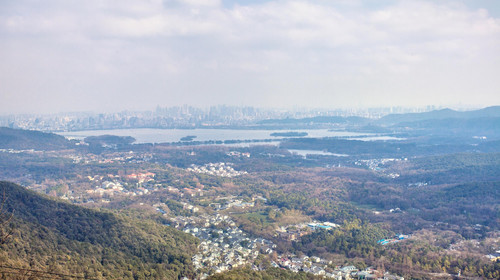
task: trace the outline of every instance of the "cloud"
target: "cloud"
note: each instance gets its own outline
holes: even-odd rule
[[[476,101],[486,104],[500,103],[497,92],[498,84],[493,73],[500,71],[500,20],[483,8],[470,8],[463,3],[452,1],[387,1],[377,6],[369,5],[370,1],[240,1],[230,5],[217,0],[208,0],[78,1],[46,0],[43,4],[25,0],[0,3],[0,95],[9,102],[1,105],[0,112],[7,112],[16,106],[37,109],[36,105],[29,106],[24,101],[35,95],[44,97],[50,110],[103,108],[99,99],[113,103],[117,110],[133,107],[152,108],[157,104],[190,103],[197,105],[232,103],[245,100],[259,106],[291,106],[295,104],[314,106],[333,104],[355,105],[366,99],[367,105],[430,104],[435,102]],[[78,108],[66,97],[73,95],[85,95]],[[480,100],[471,98],[469,92],[481,84]],[[141,103],[137,101],[136,94],[146,97]],[[254,98],[241,97],[244,93]]]

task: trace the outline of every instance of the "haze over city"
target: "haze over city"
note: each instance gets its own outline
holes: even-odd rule
[[[482,107],[500,104],[499,84],[500,60],[500,4],[495,1],[230,1],[207,0],[163,1],[158,0],[138,1],[65,1],[49,0],[40,2],[18,0],[1,2],[0,10],[0,113],[52,113],[74,111],[91,111],[150,110],[158,106],[173,106],[185,104],[201,107],[219,104],[282,108],[297,106],[329,108],[352,107],[423,106],[427,105],[448,106],[458,105]]]

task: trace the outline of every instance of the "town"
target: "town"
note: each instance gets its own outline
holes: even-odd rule
[[[271,267],[287,269],[296,272],[302,271],[327,278],[339,280],[346,279],[369,279],[404,280],[404,278],[387,272],[381,273],[371,267],[361,270],[352,265],[344,266],[339,266],[317,256],[298,256],[291,254],[276,254],[276,245],[272,241],[262,238],[250,236],[237,227],[236,223],[228,216],[216,212],[211,215],[204,214],[194,217],[177,216],[170,219],[170,225],[180,229],[197,237],[202,240],[198,248],[199,252],[192,258],[193,263],[199,274],[199,279],[204,279],[214,273],[218,273],[238,267],[249,265],[256,271],[264,269],[256,263],[262,263],[259,258],[267,261]],[[340,225],[327,222],[313,222],[304,224],[291,225],[280,229],[281,233],[285,232],[292,236],[296,233],[290,228],[296,228],[314,230],[329,230]],[[185,204],[186,209],[194,209],[191,205]],[[165,211],[157,208],[160,213],[167,215]]]
[[[237,171],[232,168],[230,163],[226,163],[222,162],[220,163],[209,163],[202,166],[192,165],[186,170],[193,172],[204,174],[219,176],[224,177],[233,177],[242,175],[248,173],[245,171]]]

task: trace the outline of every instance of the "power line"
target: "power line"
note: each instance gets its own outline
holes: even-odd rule
[[[0,271],[0,275],[18,275],[26,277],[37,277],[37,279],[43,279],[56,280],[63,279],[58,276],[54,277],[48,276],[43,276],[34,274],[30,274],[30,275],[24,273],[18,272],[10,272]]]
[[[77,279],[96,279],[94,278],[90,278],[82,276],[72,275],[59,273],[51,272],[44,271],[31,269],[15,267],[0,265],[0,268],[9,269],[17,271],[17,272],[4,271],[0,271],[0,273],[6,274],[18,274],[18,275],[22,274],[22,272],[47,274],[46,275],[42,275],[39,277],[44,277],[48,279],[60,279],[64,277],[67,277]],[[60,277],[58,278],[53,278],[55,277]]]

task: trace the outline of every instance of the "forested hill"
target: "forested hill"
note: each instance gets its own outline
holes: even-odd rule
[[[58,150],[70,148],[74,147],[73,143],[62,136],[56,134],[50,133],[46,133],[38,131],[15,129],[4,127],[0,127],[0,149],[16,149],[21,150],[25,149],[46,150]]]
[[[295,119],[297,118],[275,119],[269,119],[263,120],[258,122],[258,124],[265,125],[289,125],[296,124],[294,125],[303,124],[309,124],[307,125],[316,124],[322,124],[326,123],[330,124],[334,123],[345,124],[363,124],[368,122],[368,119],[361,117],[353,116],[349,117],[331,116],[316,116],[318,117],[301,118]]]
[[[171,228],[151,221],[140,221],[106,212],[88,209],[49,198],[9,182],[0,182],[0,195],[5,194],[6,201],[3,210],[4,218],[12,213],[14,217],[11,223],[15,232],[5,243],[0,245],[0,277],[8,271],[4,267],[28,268],[33,270],[87,277],[93,279],[178,279],[184,276],[193,277],[193,272],[190,261],[196,249],[197,240],[193,237]],[[7,226],[0,223],[4,230]]]
[[[457,119],[473,119],[496,118],[500,118],[500,106],[492,106],[481,109],[469,111],[457,111],[450,109],[445,109],[432,111],[428,112],[418,113],[392,114],[383,117],[377,122],[380,124],[392,124],[414,122],[429,120]]]

